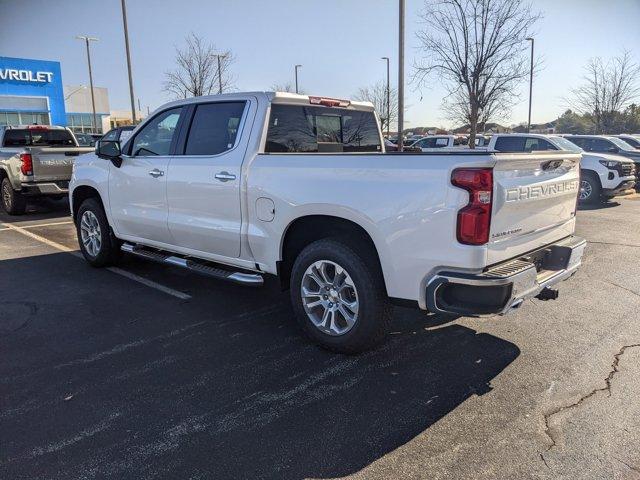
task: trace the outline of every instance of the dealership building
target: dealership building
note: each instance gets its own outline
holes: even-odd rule
[[[80,85],[63,85],[60,62],[6,57],[0,56],[0,126],[34,124],[67,126],[75,132],[104,133],[111,127],[111,119],[107,88],[94,87],[94,94],[97,125],[94,126],[90,87]]]

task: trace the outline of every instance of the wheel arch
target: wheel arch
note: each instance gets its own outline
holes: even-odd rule
[[[72,216],[74,223],[77,221],[77,215],[80,207],[82,203],[86,200],[90,198],[95,198],[100,204],[106,216],[106,210],[100,194],[98,190],[94,187],[89,185],[80,185],[73,189],[71,198],[72,210]]]
[[[379,250],[370,234],[363,226],[352,220],[336,216],[321,214],[310,214],[295,218],[287,226],[283,234],[280,247],[280,260],[277,265],[279,278],[283,289],[288,289],[292,266],[296,258],[306,246],[318,240],[328,238],[336,238],[341,240],[351,247],[356,247],[358,251],[364,254],[380,273],[386,290]]]

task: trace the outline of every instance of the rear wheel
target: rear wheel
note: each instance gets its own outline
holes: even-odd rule
[[[87,261],[94,267],[102,267],[116,262],[120,255],[119,243],[112,234],[104,211],[100,203],[95,198],[89,198],[82,203],[78,211],[76,221],[77,235],[81,252]]]
[[[25,213],[26,209],[26,199],[21,193],[14,190],[8,178],[4,177],[0,188],[2,196],[2,203],[5,210],[9,215],[20,215]]]
[[[300,253],[293,266],[291,278],[291,298],[298,322],[306,334],[316,343],[325,348],[342,353],[358,353],[372,348],[384,338],[391,320],[392,308],[386,294],[379,269],[371,266],[371,262],[366,262],[363,256],[344,242],[336,239],[323,239],[310,244]]]
[[[590,172],[586,172],[582,174],[579,195],[579,201],[583,203],[594,203],[600,200],[601,196],[601,187],[596,175]]]

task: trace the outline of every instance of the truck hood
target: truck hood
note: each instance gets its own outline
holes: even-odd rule
[[[582,154],[583,158],[586,158],[595,160],[599,160],[618,161],[624,163],[633,163],[633,160],[627,157],[619,155],[613,154],[609,154],[590,152],[583,152]]]

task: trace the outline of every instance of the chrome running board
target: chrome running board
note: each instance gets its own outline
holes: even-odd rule
[[[217,267],[213,263],[191,258],[185,258],[175,254],[171,254],[141,246],[124,243],[121,247],[122,251],[145,259],[168,265],[177,266],[207,276],[247,286],[262,286],[264,282],[263,276],[257,273],[253,273],[227,270]]]

